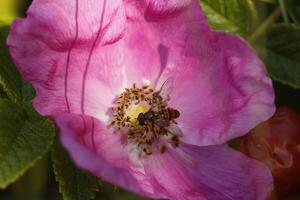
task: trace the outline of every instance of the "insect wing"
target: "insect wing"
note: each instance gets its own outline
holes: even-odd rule
[[[159,120],[155,120],[154,123],[156,126],[160,127],[164,127],[169,126],[169,122],[170,123],[168,120],[158,119]]]
[[[174,82],[173,78],[168,78],[162,85],[159,91],[158,92],[160,95],[161,96],[165,99],[169,99],[169,95],[170,95],[173,89],[173,82]]]
[[[171,133],[176,136],[182,136],[183,134],[181,130],[178,126],[179,125],[177,125],[173,123],[171,123],[167,128],[167,130]]]

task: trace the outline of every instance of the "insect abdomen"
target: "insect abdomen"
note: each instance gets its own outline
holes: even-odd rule
[[[177,109],[168,108],[166,109],[161,111],[161,115],[162,119],[166,120],[170,120],[178,118],[180,115],[179,111],[175,110]]]
[[[172,119],[175,119],[179,117],[180,116],[180,112],[178,110],[174,109],[172,109],[171,113],[172,113],[171,117],[172,115]]]

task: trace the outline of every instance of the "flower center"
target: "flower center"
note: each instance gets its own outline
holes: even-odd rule
[[[133,84],[132,88],[126,88],[124,92],[119,96],[118,96],[113,109],[113,115],[111,125],[114,129],[126,135],[129,143],[134,145],[134,146],[138,151],[140,157],[150,155],[155,152],[164,153],[169,147],[176,148],[179,144],[179,138],[182,134],[180,129],[177,125],[176,119],[180,116],[180,112],[177,110],[168,106],[170,88],[165,83],[158,91],[154,91],[151,86],[144,86],[140,88]]]
[[[137,120],[140,113],[145,113],[150,109],[148,108],[143,105],[136,105],[134,104],[132,105],[127,109],[126,116],[129,117],[129,121],[132,123],[135,123]]]

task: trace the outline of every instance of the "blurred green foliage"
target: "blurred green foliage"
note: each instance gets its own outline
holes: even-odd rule
[[[13,63],[10,57],[8,49],[6,45],[6,38],[9,32],[9,26],[5,25],[1,26],[0,24],[0,47],[1,51],[0,58],[1,62],[0,73],[0,86],[1,90],[5,92],[12,102],[21,102],[22,98],[21,90],[22,80],[20,75]]]
[[[278,24],[274,25],[267,31],[265,41],[258,48],[260,54],[265,61],[265,63],[268,67],[270,73],[274,79],[279,81],[292,87],[300,89],[300,38],[300,26],[292,24]]]
[[[256,28],[258,21],[257,12],[254,6],[254,2],[251,0],[222,0],[224,1],[216,0],[201,0],[201,4],[208,17],[211,26],[215,29],[233,33],[241,35],[246,36],[250,33]]]
[[[12,183],[17,179],[31,166],[49,150],[54,136],[53,132],[54,128],[53,124],[47,119],[37,115],[32,120],[25,115],[31,115],[32,110],[28,111],[24,109],[19,105],[2,98],[0,101],[0,139],[0,188],[6,188],[8,184]]]
[[[96,177],[92,176],[87,172],[80,170],[74,165],[67,152],[63,148],[60,143],[58,139],[57,139],[54,146],[52,150],[52,155],[53,165],[55,176],[59,184],[59,189],[63,196],[63,200],[88,200],[95,197],[96,193],[100,186],[100,181]],[[76,184],[69,184],[74,183]]]
[[[16,0],[8,0],[10,1],[4,0],[0,0],[0,14],[1,12],[0,19],[0,26],[9,25],[10,25],[13,20],[19,15],[17,8],[18,4],[18,1]]]

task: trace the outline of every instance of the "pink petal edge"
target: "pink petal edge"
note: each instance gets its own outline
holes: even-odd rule
[[[188,199],[203,200],[209,200],[213,199],[224,200],[231,200],[235,199],[246,200],[264,200],[270,197],[273,187],[273,179],[270,170],[264,165],[256,161],[249,158],[225,145],[221,145],[202,147],[185,144],[181,144],[180,148],[175,150],[169,149],[164,155],[154,155],[145,160],[144,164],[146,173],[154,187],[162,188],[168,195],[169,199],[180,200]]]
[[[55,121],[60,129],[60,138],[63,145],[67,149],[75,163],[80,167],[89,171],[103,180],[117,185],[137,193],[142,193],[141,188],[139,188],[139,184],[131,174],[129,170],[130,166],[126,144],[123,144],[121,134],[116,134],[111,131],[102,123],[96,119],[88,116],[71,114],[63,114],[55,117]]]
[[[260,163],[249,158],[238,152],[231,149],[225,145],[202,147],[181,143],[180,148],[175,149],[169,148],[165,154],[155,154],[142,161],[134,161],[129,159],[129,152],[121,134],[109,131],[103,123],[94,118],[82,115],[66,114],[57,117],[56,122],[59,126],[61,130],[61,138],[62,142],[71,155],[77,165],[92,172],[95,175],[104,180],[125,188],[141,195],[156,199],[160,199],[165,198],[177,200],[189,199],[206,200],[212,199],[229,200],[233,199],[250,200],[264,200],[269,196],[273,188],[272,181],[272,176],[267,167]]]

